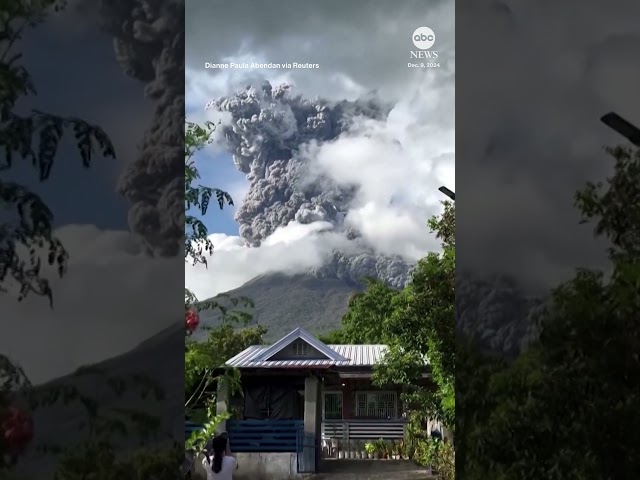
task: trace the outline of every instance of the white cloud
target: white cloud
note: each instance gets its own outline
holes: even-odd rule
[[[194,266],[188,263],[185,266],[185,284],[198,298],[202,300],[238,287],[257,276],[268,273],[279,272],[293,274],[303,272],[310,268],[320,267],[334,248],[348,248],[343,236],[331,231],[332,225],[325,222],[319,222],[303,225],[293,221],[290,224],[277,230],[258,248],[245,248],[243,240],[236,236],[230,236],[223,234],[213,234],[209,236],[215,248],[214,254],[207,259],[208,263],[206,267],[201,264]]]
[[[408,99],[428,90],[431,85],[426,82],[407,88],[407,96],[396,105],[386,122],[366,121],[354,126],[351,132],[332,142],[320,145],[311,145],[304,153],[311,161],[313,174],[327,176],[339,184],[358,186],[358,194],[347,216],[347,222],[355,226],[378,251],[387,254],[399,254],[414,262],[428,251],[439,249],[439,242],[426,231],[426,219],[440,211],[443,198],[437,187],[444,185],[455,190],[454,161],[454,131],[451,125],[443,125],[439,110],[447,106],[441,97],[432,98],[428,93],[424,101],[412,102]],[[446,99],[446,91],[441,94]]]
[[[71,372],[81,365],[89,364],[124,353],[161,330],[180,320],[182,313],[181,303],[182,279],[177,273],[181,259],[151,259],[139,253],[135,243],[128,232],[101,230],[92,225],[67,225],[56,231],[69,253],[68,273],[60,280],[48,269],[42,272],[51,278],[54,295],[54,308],[50,309],[48,299],[29,295],[21,304],[5,295],[0,305],[0,350],[24,368],[28,377],[37,384]]]

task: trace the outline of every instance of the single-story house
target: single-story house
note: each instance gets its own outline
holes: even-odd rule
[[[242,466],[242,478],[290,478],[298,474],[318,472],[321,457],[343,458],[341,451],[363,449],[364,443],[379,440],[398,440],[404,437],[406,424],[403,406],[400,397],[402,387],[394,384],[381,389],[372,384],[373,367],[382,360],[386,349],[385,345],[326,345],[302,328],[298,328],[270,346],[252,346],[227,361],[224,366],[238,368],[241,373],[242,395],[229,396],[224,387],[218,388],[217,413],[228,412],[232,417],[221,428],[229,433],[231,448]],[[429,382],[428,365],[425,365],[424,382]]]

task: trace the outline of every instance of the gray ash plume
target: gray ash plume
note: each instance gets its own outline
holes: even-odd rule
[[[322,277],[335,277],[358,282],[365,277],[376,277],[395,287],[401,287],[406,283],[409,267],[400,257],[389,257],[378,254],[343,222],[357,191],[355,187],[338,186],[328,178],[309,177],[308,162],[302,153],[307,144],[330,142],[349,130],[357,117],[384,121],[391,107],[383,104],[373,96],[352,102],[348,101],[333,103],[319,99],[312,100],[292,94],[289,85],[274,87],[266,81],[260,87],[250,86],[234,95],[212,101],[208,106],[231,114],[231,124],[223,128],[226,146],[233,155],[234,162],[238,169],[248,175],[249,191],[236,214],[236,219],[240,225],[240,234],[250,246],[256,247],[277,229],[294,220],[303,224],[320,221],[329,222],[337,229],[341,229],[354,244],[349,253],[335,251],[328,264],[312,273]]]
[[[500,354],[512,358],[516,356],[538,337],[540,322],[549,300],[548,295],[539,292],[529,293],[513,278],[495,275],[487,277],[481,277],[466,271],[456,273],[456,329],[464,334],[485,350]]]
[[[144,95],[156,105],[150,127],[146,131],[140,146],[138,158],[128,164],[120,179],[118,190],[131,204],[128,217],[129,225],[133,233],[140,239],[148,254],[160,256],[176,256],[183,250],[184,224],[183,148],[184,136],[184,0],[156,2],[140,0],[103,0],[99,5],[102,28],[114,37],[114,48],[117,60],[127,74],[145,84]]]

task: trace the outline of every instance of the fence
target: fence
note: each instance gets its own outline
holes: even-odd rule
[[[297,447],[298,433],[303,427],[303,420],[227,420],[227,431],[229,435],[230,447],[233,452],[296,452],[300,446]]]
[[[374,421],[360,420],[351,420],[347,421],[341,420],[326,420],[322,425],[322,440],[336,439],[341,441],[358,440],[376,440],[381,438],[385,440],[402,439],[404,436],[405,426],[405,422],[400,420],[378,420]]]
[[[201,430],[205,427],[203,425],[189,421],[185,421],[185,435],[187,439],[191,436],[192,432]]]

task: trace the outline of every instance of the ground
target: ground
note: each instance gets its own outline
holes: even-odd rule
[[[321,465],[321,473],[307,477],[308,480],[415,480],[436,479],[430,473],[428,469],[417,467],[413,462],[409,461],[379,460],[375,461],[361,460],[349,460],[341,459],[339,460],[324,460]]]

